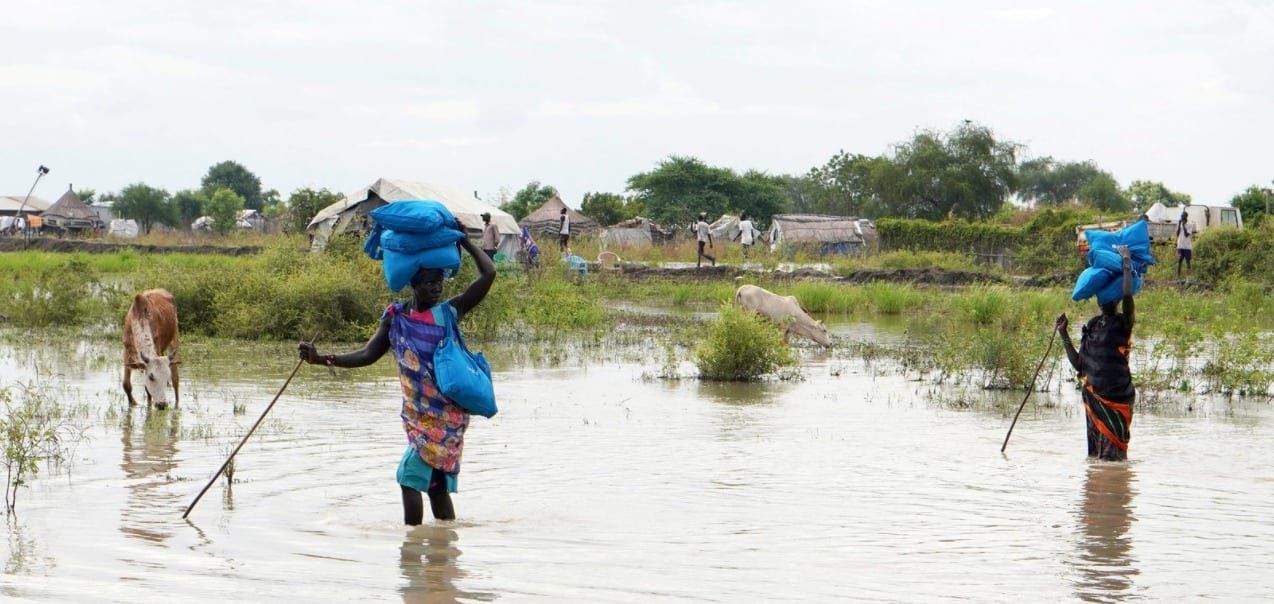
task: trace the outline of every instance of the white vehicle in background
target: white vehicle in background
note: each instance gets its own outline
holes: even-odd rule
[[[1215,227],[1225,227],[1242,228],[1243,224],[1241,213],[1238,208],[1227,206],[1216,206],[1196,205],[1169,207],[1156,203],[1146,211],[1150,236],[1153,243],[1169,243],[1175,245],[1176,228],[1182,212],[1186,213],[1189,221],[1199,233]]]

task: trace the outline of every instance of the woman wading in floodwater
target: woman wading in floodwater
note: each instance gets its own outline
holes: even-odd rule
[[[450,496],[457,488],[464,434],[471,414],[440,395],[434,375],[433,352],[448,333],[447,321],[461,319],[483,300],[494,282],[496,269],[491,259],[464,236],[457,243],[476,263],[480,275],[460,295],[440,303],[443,290],[444,270],[421,267],[411,279],[412,299],[410,303],[396,302],[385,309],[379,328],[362,349],[342,354],[319,354],[311,344],[303,342],[299,345],[300,357],[310,363],[349,368],[373,364],[392,348],[398,367],[403,394],[401,417],[408,439],[408,446],[398,467],[397,479],[401,487],[405,524],[420,525],[423,517],[423,493],[427,493],[434,519],[451,520],[456,516]],[[464,224],[459,224],[460,232],[465,232]]]
[[[1114,301],[1101,305],[1101,314],[1092,318],[1083,326],[1081,345],[1077,352],[1068,333],[1068,319],[1064,313],[1058,317],[1056,324],[1069,361],[1082,380],[1082,394],[1086,415],[1088,455],[1105,460],[1126,460],[1133,406],[1136,395],[1129,367],[1129,358],[1134,322],[1133,280],[1129,248],[1121,246],[1118,250],[1122,260],[1122,301]],[[1122,314],[1116,307],[1122,303]]]

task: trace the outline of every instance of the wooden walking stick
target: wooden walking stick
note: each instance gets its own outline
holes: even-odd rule
[[[1017,411],[1007,432],[1001,450],[1002,454],[1006,449],[1009,438],[1022,411],[1034,388],[1036,381],[1044,363],[1051,352],[1052,347],[1057,335],[1057,329],[1055,328],[1052,333],[1045,355],[1041,358],[1034,375],[1030,386],[1027,391],[1025,396]]]
[[[221,465],[217,471],[195,497],[186,509],[182,516],[183,520],[187,517],[206,492],[224,472],[235,456],[266,417],[288,386],[290,382],[306,359],[300,359],[281,388],[264,410],[258,419],[229,456]],[[320,333],[316,332],[310,341],[311,345],[316,340]]]

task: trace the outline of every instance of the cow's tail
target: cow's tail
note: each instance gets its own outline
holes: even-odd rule
[[[737,288],[733,301],[733,306],[737,308],[742,308],[741,297],[741,292],[742,288]]]

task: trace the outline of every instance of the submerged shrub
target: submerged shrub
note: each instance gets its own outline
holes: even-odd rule
[[[1008,289],[1002,286],[986,286],[980,285],[971,287],[964,291],[956,301],[956,305],[968,320],[978,325],[987,325],[998,319],[1007,307],[1012,294]]]
[[[0,315],[7,317],[10,324],[21,327],[43,327],[55,325],[76,325],[90,322],[98,318],[104,306],[101,284],[96,271],[80,257],[73,257],[63,262],[44,267],[34,271],[25,279],[17,279],[6,285],[4,293],[0,300]]]
[[[727,305],[722,305],[718,320],[712,327],[708,337],[695,352],[695,359],[701,378],[712,380],[741,381],[754,380],[795,362],[777,327],[758,316]]]

